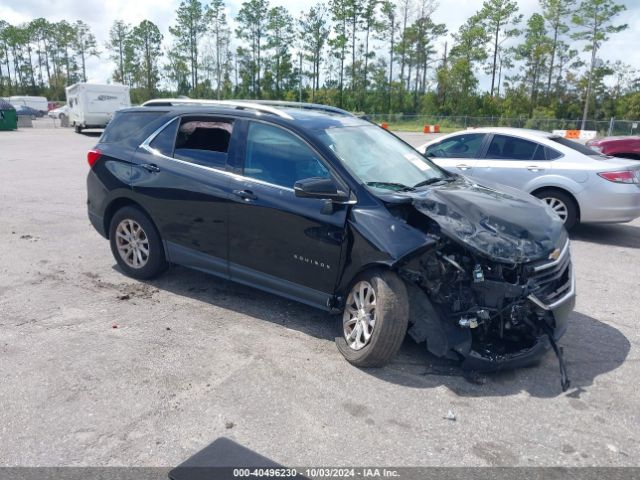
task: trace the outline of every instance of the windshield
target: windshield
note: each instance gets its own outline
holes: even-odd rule
[[[446,173],[430,162],[415,150],[392,135],[373,125],[360,126],[338,127],[324,129],[317,132],[319,139],[333,151],[350,171],[356,177],[363,183],[372,188],[397,191],[408,190],[439,181],[448,177]]]

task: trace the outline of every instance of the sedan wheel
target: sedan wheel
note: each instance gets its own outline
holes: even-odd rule
[[[376,322],[376,296],[373,287],[366,281],[360,281],[355,285],[349,294],[343,316],[343,334],[348,346],[354,350],[360,350],[370,342]]]
[[[578,206],[574,198],[569,194],[563,191],[556,189],[549,188],[536,191],[533,195],[545,202],[563,222],[567,230],[571,229],[579,220],[579,213]]]
[[[119,255],[128,266],[135,269],[143,268],[147,264],[149,257],[149,240],[147,235],[143,228],[135,221],[130,219],[124,219],[118,225],[116,229],[116,243]]]
[[[565,223],[568,215],[568,209],[566,204],[557,198],[549,197],[542,198],[560,218],[564,221]]]

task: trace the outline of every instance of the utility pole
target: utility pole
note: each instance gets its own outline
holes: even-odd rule
[[[302,51],[300,51],[299,56],[299,102],[302,103],[302,65],[303,55]]]

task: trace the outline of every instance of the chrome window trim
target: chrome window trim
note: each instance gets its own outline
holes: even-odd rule
[[[223,170],[205,166],[170,157],[151,147],[150,144],[158,135],[174,121],[178,121],[183,117],[177,116],[168,121],[157,129],[138,146],[140,148],[155,156],[184,165],[198,168],[203,170],[228,176],[238,181],[242,181],[253,182],[262,185],[278,189],[295,193],[294,188],[286,187],[261,180],[234,173],[227,170]],[[278,125],[255,119],[250,120],[278,127],[294,135],[307,145],[318,155],[322,157],[313,146],[309,145],[305,140],[289,130]],[[357,203],[357,199],[340,202],[333,203],[344,205],[353,205]],[[328,168],[332,173],[334,169]]]
[[[158,128],[153,132],[144,140],[142,144],[139,145],[139,148],[143,148],[151,153],[157,152],[158,151],[150,147],[150,143],[166,128],[173,122],[178,120],[181,117],[175,117],[168,121]],[[162,155],[165,157],[167,156]],[[160,152],[157,153],[160,154]]]

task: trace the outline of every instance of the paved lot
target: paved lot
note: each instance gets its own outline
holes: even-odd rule
[[[580,227],[573,236],[573,252],[580,296],[567,333],[562,341],[573,386],[565,395],[560,392],[557,360],[550,354],[539,367],[466,381],[455,367],[430,357],[423,348],[407,340],[398,359],[386,369],[362,370],[350,366],[334,348],[332,318],[319,311],[178,267],[157,281],[142,283],[126,278],[116,269],[107,244],[90,226],[85,211],[86,152],[96,141],[96,137],[75,134],[69,129],[38,128],[0,134],[0,465],[176,465],[223,436],[280,463],[291,465],[513,465],[578,466],[639,465],[640,406],[637,383],[640,373],[640,220],[628,225]],[[444,418],[450,409],[456,414],[456,422]],[[418,143],[423,135],[410,135],[411,142]]]

